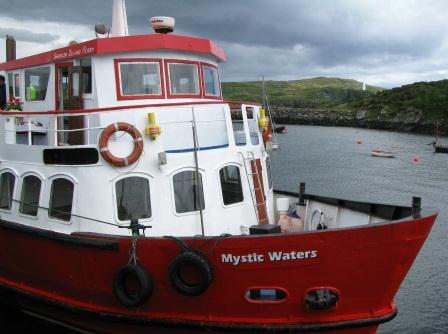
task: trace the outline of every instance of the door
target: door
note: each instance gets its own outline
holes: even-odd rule
[[[82,94],[83,90],[82,83],[82,66],[75,66],[71,63],[62,63],[56,65],[56,111],[79,110],[83,109],[83,101]],[[85,143],[84,136],[84,130],[75,131],[59,132],[58,137],[58,145],[82,145]],[[58,118],[58,130],[75,130],[84,128],[84,116],[64,116]]]

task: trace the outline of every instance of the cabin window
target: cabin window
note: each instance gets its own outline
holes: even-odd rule
[[[254,145],[258,145],[259,143],[259,132],[258,127],[257,120],[255,116],[254,108],[252,107],[246,107],[246,112],[248,125],[250,136],[251,144]]]
[[[18,73],[8,73],[8,78],[9,96],[11,97],[15,97],[20,98],[20,74]]]
[[[173,186],[174,190],[176,213],[184,213],[197,211],[205,208],[204,199],[202,179],[201,173],[198,174],[194,171],[185,171],[178,173],[173,176]]]
[[[26,98],[27,101],[44,101],[46,97],[47,90],[50,73],[50,67],[42,67],[26,70],[25,71],[25,76]]]
[[[204,65],[203,64],[202,69],[204,84],[205,96],[219,97],[221,95],[220,88],[219,80],[218,71],[216,68],[209,66]]]
[[[199,83],[198,68],[198,64],[188,63],[168,63],[169,72],[170,90],[170,95],[191,95],[196,96],[200,94]]]
[[[266,162],[267,176],[269,189],[272,189],[273,185],[272,177],[271,173],[270,162],[270,158],[268,157],[266,158]]]
[[[243,146],[246,145],[246,137],[244,129],[244,125],[243,116],[241,110],[242,109],[232,109],[231,112],[231,116],[232,124],[234,135],[235,144],[239,146]]]
[[[241,184],[240,169],[236,166],[230,165],[221,169],[219,173],[220,175],[220,179],[223,199],[224,205],[229,205],[242,202],[244,198],[243,199],[242,182]]]
[[[11,210],[12,204],[13,196],[15,181],[15,177],[12,173],[8,172],[4,172],[6,173],[1,174],[0,181],[0,209],[9,210]]]
[[[24,177],[22,186],[20,207],[19,212],[23,214],[33,216],[37,216],[38,212],[40,195],[41,191],[41,181],[38,177],[31,175]]]
[[[140,96],[158,96],[162,94],[160,71],[160,62],[130,61],[128,62],[122,61],[119,62],[120,80],[120,92],[121,96],[137,97]]]
[[[119,221],[124,221],[134,219],[144,219],[152,217],[150,194],[149,180],[141,177],[127,177],[116,182],[115,186],[118,217]]]
[[[74,188],[74,184],[70,180],[63,178],[59,178],[54,180],[53,180],[51,188],[50,198],[49,213],[49,217],[65,221],[70,221],[71,217],[72,208],[73,202]]]
[[[91,60],[92,59],[89,58],[85,59],[81,59],[80,63],[82,71],[82,84],[83,94],[91,94],[92,92],[92,71]]]

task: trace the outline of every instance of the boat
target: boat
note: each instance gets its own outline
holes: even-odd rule
[[[284,134],[288,133],[287,132],[287,126],[285,125],[278,125],[274,124],[274,129],[275,133]]]
[[[114,0],[112,28],[102,23],[95,26],[96,38],[20,59],[14,57],[15,40],[7,39],[8,58],[0,67],[0,73],[6,77],[7,95],[19,99],[20,108],[13,107],[0,112],[0,302],[41,320],[86,333],[146,333],[152,330],[195,330],[356,334],[375,334],[380,324],[392,320],[398,312],[394,297],[431,230],[438,214],[437,210],[421,206],[418,196],[408,205],[380,204],[308,194],[303,183],[299,183],[297,192],[274,190],[268,150],[272,122],[260,104],[249,102],[225,101],[221,93],[219,65],[226,60],[225,51],[211,40],[174,34],[175,20],[169,17],[152,17],[153,34],[128,35],[124,0]]]
[[[435,140],[432,144],[434,148],[434,152],[437,153],[448,153],[448,145],[444,145],[439,143],[439,125],[437,121],[436,126],[435,136]]]
[[[378,149],[375,149],[371,151],[371,155],[375,157],[393,158],[394,158],[396,154],[394,152],[386,151]]]

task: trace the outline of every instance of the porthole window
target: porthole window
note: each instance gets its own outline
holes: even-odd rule
[[[173,185],[175,201],[176,213],[184,213],[197,211],[201,209],[203,210],[205,209],[203,189],[202,178],[200,173],[198,174],[194,171],[185,171],[178,173],[173,176]]]
[[[23,214],[33,216],[37,216],[38,212],[39,204],[41,189],[41,181],[38,177],[31,175],[24,177],[22,186],[20,207],[19,212]]]
[[[150,194],[149,180],[142,177],[127,177],[116,182],[115,186],[117,211],[119,220],[124,221],[134,219],[144,219],[152,217]]]
[[[49,213],[49,217],[65,221],[70,221],[73,203],[74,185],[70,180],[63,178],[57,178],[52,183],[50,197]]]
[[[230,165],[223,168],[219,171],[223,201],[225,205],[229,205],[242,202],[244,198],[243,195],[241,179],[240,174],[240,169],[236,166]]]
[[[8,172],[4,172],[6,173],[1,174],[0,181],[0,209],[9,210],[11,210],[12,204],[13,196],[15,181],[15,177],[12,173]]]

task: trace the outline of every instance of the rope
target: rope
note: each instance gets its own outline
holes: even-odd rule
[[[74,217],[92,221],[112,226],[118,227],[122,227],[122,225],[105,221],[104,221],[97,219],[79,215],[64,211],[56,209],[51,209],[52,212],[54,212],[69,215]],[[26,205],[32,205],[40,209],[44,209],[45,210],[50,211],[50,208],[44,207],[31,202],[28,203],[26,202],[15,199],[10,199],[14,202],[15,202]]]
[[[131,246],[129,252],[130,257],[128,263],[129,264],[137,265],[137,261],[139,260],[137,256],[137,246],[138,236],[133,236]]]

